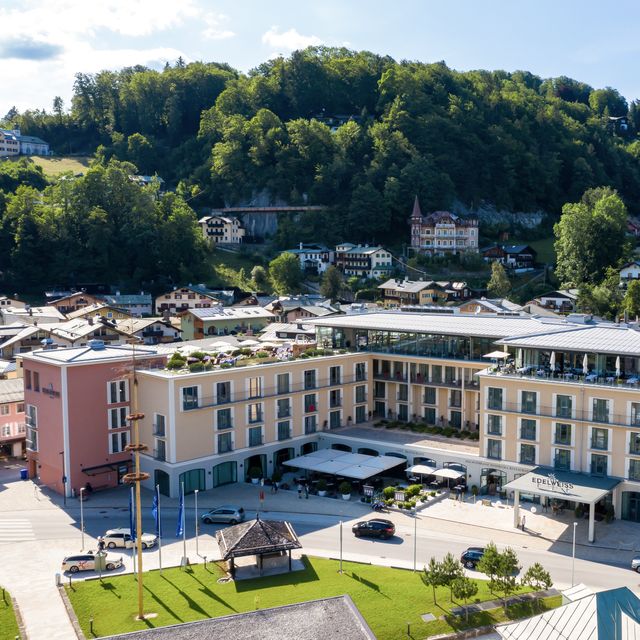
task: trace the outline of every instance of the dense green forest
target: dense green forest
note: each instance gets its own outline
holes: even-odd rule
[[[628,103],[614,88],[596,89],[571,78],[543,79],[527,72],[480,71],[458,72],[441,63],[398,62],[386,56],[315,46],[265,63],[244,75],[225,64],[178,62],[159,71],[136,67],[76,77],[71,106],[56,98],[51,111],[9,112],[4,122],[47,140],[58,154],[95,152],[99,171],[108,173],[110,160],[133,163],[142,174],[158,174],[177,191],[170,206],[197,212],[207,207],[245,202],[260,194],[268,200],[327,205],[327,214],[280,225],[279,245],[306,240],[403,241],[408,235],[407,219],[415,193],[420,196],[423,211],[450,207],[456,201],[472,209],[485,202],[512,211],[544,210],[557,217],[564,203],[578,201],[587,188],[609,186],[617,190],[633,214],[640,199],[640,104]],[[15,224],[15,178],[0,176],[0,211],[4,230]],[[103,260],[111,275],[121,274],[110,253]],[[179,263],[182,270],[197,270],[192,259]],[[626,130],[610,117],[628,117]],[[38,176],[31,175],[28,184],[41,190]],[[46,198],[57,197],[61,185],[50,189]],[[154,211],[162,206],[163,199],[154,202]],[[10,253],[20,252],[19,243]]]

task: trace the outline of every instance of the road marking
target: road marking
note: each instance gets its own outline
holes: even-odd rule
[[[0,519],[0,544],[5,543],[11,543],[36,540],[32,525],[30,521],[26,519],[10,519],[4,520]]]

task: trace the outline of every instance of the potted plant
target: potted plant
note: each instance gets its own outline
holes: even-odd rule
[[[327,493],[327,483],[325,479],[319,479],[317,483],[316,484],[318,495],[320,497],[325,497]]]
[[[282,475],[280,471],[276,469],[276,470],[273,471],[271,479],[273,484],[277,488],[279,488],[279,484],[282,478]]]
[[[339,491],[342,496],[342,500],[350,500],[351,496],[352,487],[350,483],[344,480],[339,486]]]
[[[258,484],[259,481],[262,475],[262,469],[259,467],[251,467],[248,473],[251,480],[252,484]]]

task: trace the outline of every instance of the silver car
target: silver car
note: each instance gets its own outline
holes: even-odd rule
[[[64,558],[62,564],[62,571],[67,571],[72,574],[80,571],[95,570],[95,555],[91,552],[84,554],[80,554],[69,556]],[[105,554],[105,569],[111,571],[122,566],[122,557],[114,554]]]
[[[103,538],[105,546],[110,549],[113,549],[117,547],[132,548],[134,543],[131,539],[131,532],[130,528],[117,528],[108,530],[104,535]],[[143,533],[140,535],[142,549],[153,547],[157,544],[157,537],[155,534]]]
[[[245,520],[245,510],[241,507],[230,505],[222,505],[207,512],[201,515],[201,521],[206,524],[217,523],[225,523],[234,525]]]
[[[634,557],[631,562],[631,569],[636,571],[640,573],[640,557]]]

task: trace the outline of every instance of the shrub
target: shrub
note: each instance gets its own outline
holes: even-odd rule
[[[238,350],[237,351],[237,355],[250,356],[251,354],[251,349],[245,347]],[[234,355],[236,355],[236,352],[234,352]]]
[[[205,353],[201,351],[195,351],[190,354],[190,357],[195,358],[199,360],[203,360],[205,356]]]
[[[228,362],[223,362],[225,363],[221,363],[220,368],[223,369],[227,369],[233,367],[233,365],[232,364]]]
[[[262,469],[259,467],[254,466],[250,468],[248,473],[250,478],[255,479],[260,478],[262,475]]]
[[[259,351],[256,353],[256,357],[259,358],[267,358],[269,354],[265,351]]]
[[[581,505],[579,503],[575,508],[574,512],[575,516],[575,517],[579,519],[583,517],[583,510]]]
[[[182,355],[178,353],[174,353],[169,360],[167,364],[167,368],[172,370],[184,368],[186,365],[186,358]]]
[[[436,496],[436,492],[434,491],[430,491],[428,495],[431,497],[435,497]]]
[[[327,484],[326,480],[322,479],[320,479],[316,484],[317,490],[320,491],[326,491],[327,489]]]
[[[450,427],[445,427],[447,428],[442,428],[440,433],[445,436],[447,437],[451,437],[454,432],[454,429]]]
[[[393,499],[393,498],[395,494],[395,488],[391,486],[388,486],[383,489],[382,493],[385,499]]]
[[[204,370],[204,365],[203,363],[198,361],[199,362],[193,362],[189,364],[189,371],[192,372],[200,372]]]
[[[479,489],[477,485],[472,485],[471,490],[471,492],[473,496],[477,496],[479,492]]]
[[[407,498],[411,498],[418,495],[422,489],[422,485],[416,484],[412,485],[409,485],[405,491],[405,494]]]
[[[351,493],[352,491],[352,487],[350,483],[346,481],[343,481],[339,486],[339,492],[343,495],[347,495]]]

